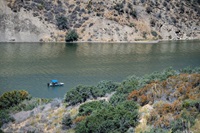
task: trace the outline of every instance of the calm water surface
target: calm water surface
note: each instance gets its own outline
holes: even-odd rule
[[[59,97],[63,98],[64,94],[70,89],[80,84],[89,85],[94,85],[103,80],[110,80],[120,82],[128,76],[133,75],[142,76],[142,75],[151,73],[155,71],[160,71],[171,66],[175,69],[183,68],[189,66],[195,67],[200,66],[200,41],[173,41],[169,42],[161,42],[157,44],[119,44],[121,43],[113,44],[99,44],[85,43],[75,44],[53,43],[0,43],[0,94],[1,94],[7,91],[24,89],[30,92],[32,96],[50,98]],[[52,79],[57,79],[66,84],[62,87],[48,88],[47,83]]]

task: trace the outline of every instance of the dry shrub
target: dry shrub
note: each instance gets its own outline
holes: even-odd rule
[[[129,94],[128,99],[129,100],[137,98],[139,94],[138,91],[139,90],[135,90],[133,91]]]
[[[153,103],[157,101],[163,100],[164,101],[169,101],[167,102],[172,103],[177,100],[183,101],[182,100],[190,99],[194,100],[200,98],[200,85],[199,87],[200,81],[200,74],[181,74],[177,76],[173,76],[164,81],[160,82],[153,82],[138,90],[135,90],[130,93],[127,98],[128,100],[132,100],[136,101],[141,105],[147,104],[149,102]]]
[[[156,127],[168,128],[170,127],[170,123],[176,119],[180,118],[180,114],[179,113],[181,110],[181,102],[179,101],[175,101],[175,102],[171,104],[172,103],[166,103],[161,101],[159,102],[158,103],[154,105],[154,110],[150,113],[150,117],[148,117],[148,122],[149,124],[153,124]]]
[[[87,116],[80,116],[76,117],[73,121],[74,124],[75,122],[75,124],[80,122],[86,119]]]

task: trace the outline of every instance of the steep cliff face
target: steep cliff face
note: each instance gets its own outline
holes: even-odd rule
[[[190,39],[200,39],[200,0],[186,0],[184,1],[178,0],[116,0],[102,1],[104,0],[67,0],[69,1],[61,0],[2,0],[0,3],[0,42],[9,41],[17,41],[15,42],[25,41],[29,42],[34,41],[64,41],[65,35],[70,29],[76,29],[79,35],[79,41],[127,41],[150,40],[164,39],[165,40]],[[63,16],[68,21],[63,21]]]
[[[56,26],[52,24],[42,21],[38,20],[40,19],[36,17],[33,17],[32,12],[32,11],[29,12],[25,10],[21,9],[20,11],[16,12],[14,12],[8,7],[6,2],[4,1],[0,1],[0,41],[3,42],[11,41],[11,42],[15,41],[16,42],[33,42],[42,41],[42,39],[46,41],[57,41],[52,38],[51,37],[51,32],[56,31]]]

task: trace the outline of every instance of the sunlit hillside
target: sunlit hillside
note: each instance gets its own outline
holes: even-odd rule
[[[0,3],[0,23],[1,21],[0,30],[0,41],[18,41],[22,42],[26,41],[30,42],[35,41],[44,41],[48,42],[57,41],[65,41],[65,35],[73,29],[77,32],[79,36],[78,41],[89,41],[120,42],[140,41],[159,40],[200,39],[200,0],[110,0],[106,1],[102,0],[27,0],[2,0]]]

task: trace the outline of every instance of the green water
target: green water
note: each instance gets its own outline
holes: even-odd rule
[[[89,85],[94,85],[103,80],[110,80],[120,82],[128,76],[133,75],[142,76],[142,75],[151,73],[155,71],[160,71],[171,66],[175,69],[183,68],[188,66],[195,67],[200,66],[200,41],[172,41],[170,42],[161,42],[157,44],[130,44],[126,43],[122,44],[118,43],[114,44],[100,44],[84,43],[76,44],[54,43],[0,43],[0,94],[1,94],[7,91],[23,89],[29,91],[33,97],[42,97],[46,98],[63,97],[68,90],[80,84]],[[66,84],[62,87],[48,88],[47,83],[52,79],[57,79]]]

